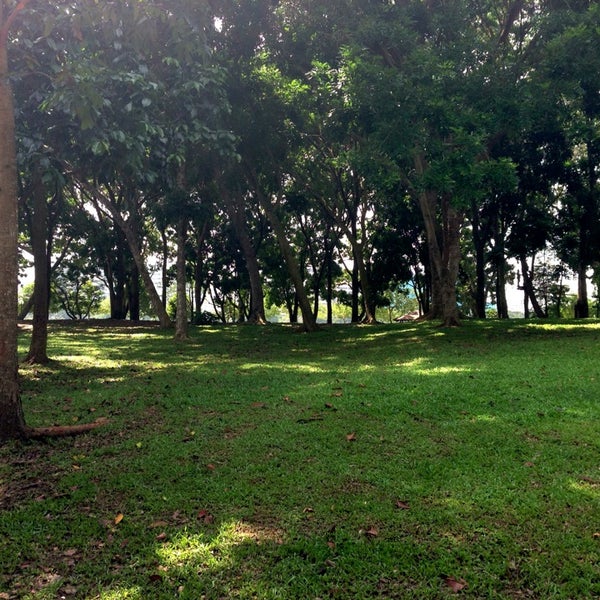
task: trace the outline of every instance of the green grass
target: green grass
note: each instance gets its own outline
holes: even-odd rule
[[[190,342],[175,344],[169,332],[140,327],[52,326],[49,352],[57,361],[47,367],[22,367],[22,395],[30,425],[67,424],[109,417],[111,423],[89,434],[42,443],[12,444],[0,448],[0,598],[30,599],[279,599],[445,598],[453,596],[452,581],[467,583],[457,594],[470,598],[600,598],[600,324],[522,322],[467,323],[461,329],[441,330],[429,324],[364,327],[333,327],[308,336],[283,326],[194,328]],[[27,349],[27,333],[22,333],[22,352]]]

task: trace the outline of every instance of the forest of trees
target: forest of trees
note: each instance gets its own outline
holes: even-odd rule
[[[137,320],[144,311],[168,326],[174,313],[176,337],[186,338],[188,320],[201,324],[208,300],[220,319],[265,323],[265,305],[285,306],[290,319],[313,331],[320,306],[331,323],[334,303],[349,305],[352,322],[374,323],[380,310],[409,288],[424,316],[455,326],[463,316],[485,318],[492,306],[498,318],[508,318],[507,285],[516,284],[523,292],[525,316],[559,316],[567,301],[563,277],[572,276],[579,282],[573,316],[588,317],[592,311],[590,284],[599,276],[600,50],[600,5],[588,0],[146,0],[2,1],[0,42],[0,105],[2,188],[0,195],[0,358],[4,358],[1,395],[12,394],[16,320],[16,219],[20,256],[32,256],[36,282],[29,306],[35,319],[28,360],[45,362],[50,291],[68,298],[98,280],[109,292],[111,318]],[[168,312],[168,289],[176,289],[176,310]]]

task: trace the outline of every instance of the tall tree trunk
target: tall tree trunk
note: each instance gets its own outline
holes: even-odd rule
[[[34,180],[30,189],[32,210],[30,227],[32,248],[34,261],[33,324],[29,350],[26,361],[31,364],[47,364],[49,360],[47,352],[50,282],[50,271],[48,217],[48,207],[45,187],[39,172],[35,172],[33,176]]]
[[[574,309],[574,313],[575,318],[589,318],[589,305],[587,289],[587,269],[585,265],[580,264],[577,271],[578,289],[578,294]]]
[[[255,249],[250,238],[243,213],[244,213],[243,207],[238,196],[234,198],[230,196],[227,192],[223,192],[223,197],[234,228],[234,230],[244,257],[250,283],[250,308],[248,322],[258,324],[266,324],[267,320],[265,315],[264,296],[260,271]]]
[[[187,297],[186,290],[186,275],[185,250],[187,235],[187,219],[184,215],[178,218],[177,227],[177,257],[176,261],[177,281],[176,310],[175,331],[175,339],[180,340],[188,339]]]
[[[26,430],[18,383],[17,311],[18,297],[18,221],[17,196],[18,192],[17,179],[14,112],[12,92],[9,81],[7,51],[7,30],[0,31],[0,441],[25,436]],[[0,23],[6,26],[5,18],[2,13],[4,2],[0,7]]]

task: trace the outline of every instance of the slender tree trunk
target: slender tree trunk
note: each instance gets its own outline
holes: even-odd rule
[[[486,285],[485,268],[486,264],[485,255],[485,241],[482,234],[478,208],[474,202],[471,207],[472,219],[471,217],[473,243],[475,254],[476,282],[475,293],[475,313],[477,318],[486,319]]]
[[[134,263],[130,267],[129,278],[128,301],[128,306],[125,311],[126,315],[128,307],[129,313],[129,317],[131,321],[140,321],[140,286],[139,282],[140,278],[139,271],[136,264]]]
[[[250,308],[248,321],[257,324],[267,324],[265,313],[264,300],[264,295],[260,270],[255,249],[250,238],[243,214],[243,207],[240,202],[238,197],[233,198],[225,192],[223,196],[237,238],[244,257],[250,283]]]
[[[576,303],[574,308],[575,310],[575,318],[589,318],[589,305],[587,289],[587,269],[585,265],[580,264],[577,271],[578,289],[578,294]]]
[[[18,297],[18,224],[17,193],[18,195],[13,97],[8,75],[7,45],[6,32],[2,32],[0,43],[0,442],[12,438],[25,437],[26,429],[18,383],[17,309]],[[0,7],[0,23],[5,23],[1,5]]]
[[[351,276],[351,323],[358,323],[360,319],[360,281],[357,264],[353,261]]]
[[[209,226],[208,221],[204,221],[201,228],[196,226],[195,246],[196,254],[196,259],[194,269],[194,293],[196,305],[195,314],[196,314],[195,321],[197,323],[202,311],[202,306],[206,293],[205,289],[204,294],[202,289],[203,277],[203,259],[202,248],[208,234]]]
[[[161,233],[162,250],[161,271],[161,281],[162,285],[161,296],[161,300],[164,307],[166,308],[167,304],[168,280],[168,240],[166,232],[166,228],[162,228],[160,233]]]
[[[184,340],[188,338],[187,299],[186,289],[185,248],[187,236],[187,220],[185,216],[181,216],[178,221],[177,226],[177,257],[176,261],[177,279],[177,292],[176,301],[177,303],[175,329],[175,339],[180,340]]]
[[[50,271],[50,264],[48,242],[49,235],[48,226],[48,207],[45,187],[39,172],[33,174],[34,180],[31,187],[31,201],[32,205],[31,224],[31,240],[34,260],[33,325],[29,351],[25,360],[31,364],[47,364],[49,360],[47,352],[50,283],[49,279]]]
[[[333,255],[332,248],[328,245],[326,253],[326,302],[326,306],[327,316],[326,321],[328,325],[332,325],[333,319]]]

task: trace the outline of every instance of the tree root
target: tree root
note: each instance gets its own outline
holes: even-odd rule
[[[60,437],[70,436],[82,434],[100,427],[108,423],[110,421],[106,418],[100,418],[91,423],[76,425],[55,426],[45,427],[26,427],[24,432],[27,439],[40,439]]]

